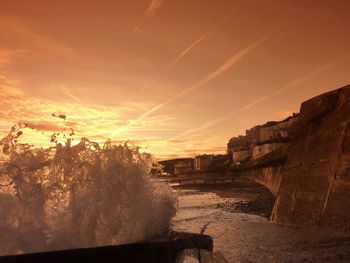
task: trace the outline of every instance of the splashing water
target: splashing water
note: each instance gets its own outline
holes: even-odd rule
[[[113,145],[109,140],[102,146],[83,137],[77,145],[72,146],[69,138],[64,145],[57,143],[55,147],[44,149],[36,149],[28,144],[18,143],[18,139],[22,134],[21,128],[12,128],[11,132],[0,142],[1,155],[0,164],[0,255],[83,247],[120,244],[134,242],[165,234],[169,230],[172,218],[176,212],[176,199],[166,186],[158,185],[150,179],[148,172],[150,161],[150,154],[140,153],[138,147],[126,144],[122,145]]]

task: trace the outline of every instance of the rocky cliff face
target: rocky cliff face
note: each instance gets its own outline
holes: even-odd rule
[[[290,145],[286,164],[283,169],[280,186],[271,219],[273,222],[290,225],[322,226],[345,231],[350,231],[350,85],[340,89],[318,96],[307,101],[302,104],[298,121],[291,126],[289,130],[292,140]]]

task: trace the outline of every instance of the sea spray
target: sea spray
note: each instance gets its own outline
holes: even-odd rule
[[[0,141],[1,152],[0,171],[0,255],[83,247],[91,247],[105,245],[113,245],[134,242],[162,235],[168,232],[171,225],[171,220],[176,212],[176,199],[168,187],[157,183],[151,180],[148,173],[151,159],[149,154],[140,152],[138,147],[129,144],[115,145],[109,140],[101,146],[97,143],[83,137],[78,144],[72,145],[69,138],[64,145],[57,142],[54,147],[36,149],[28,144],[18,143],[18,139],[22,134],[23,126],[14,127],[8,135]]]

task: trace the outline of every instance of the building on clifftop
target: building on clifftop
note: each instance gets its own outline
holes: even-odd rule
[[[289,143],[291,139],[288,133],[288,130],[291,125],[297,121],[298,115],[294,114],[283,121],[275,122],[268,122],[265,124],[256,126],[246,131],[246,135],[242,136],[234,137],[230,139],[227,145],[227,153],[232,155],[232,159],[234,163],[240,163],[248,161],[254,159],[258,158],[279,148]]]

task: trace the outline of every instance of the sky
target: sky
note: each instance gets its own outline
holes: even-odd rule
[[[23,140],[40,145],[52,132],[61,132],[66,129],[65,122],[53,115],[66,114],[69,125],[75,132],[74,138],[77,142],[82,136],[101,143],[109,138],[116,143],[127,141],[140,146],[142,150],[153,153],[157,159],[181,157],[190,157],[200,154],[225,153],[227,141],[234,136],[244,134],[245,130],[268,121],[283,120],[294,112],[298,112],[302,102],[316,95],[350,84],[350,20],[348,15],[350,4],[349,0],[220,0],[216,1],[202,0],[50,0],[0,0],[0,137],[5,136],[14,123],[26,123],[35,130],[25,130]]]

